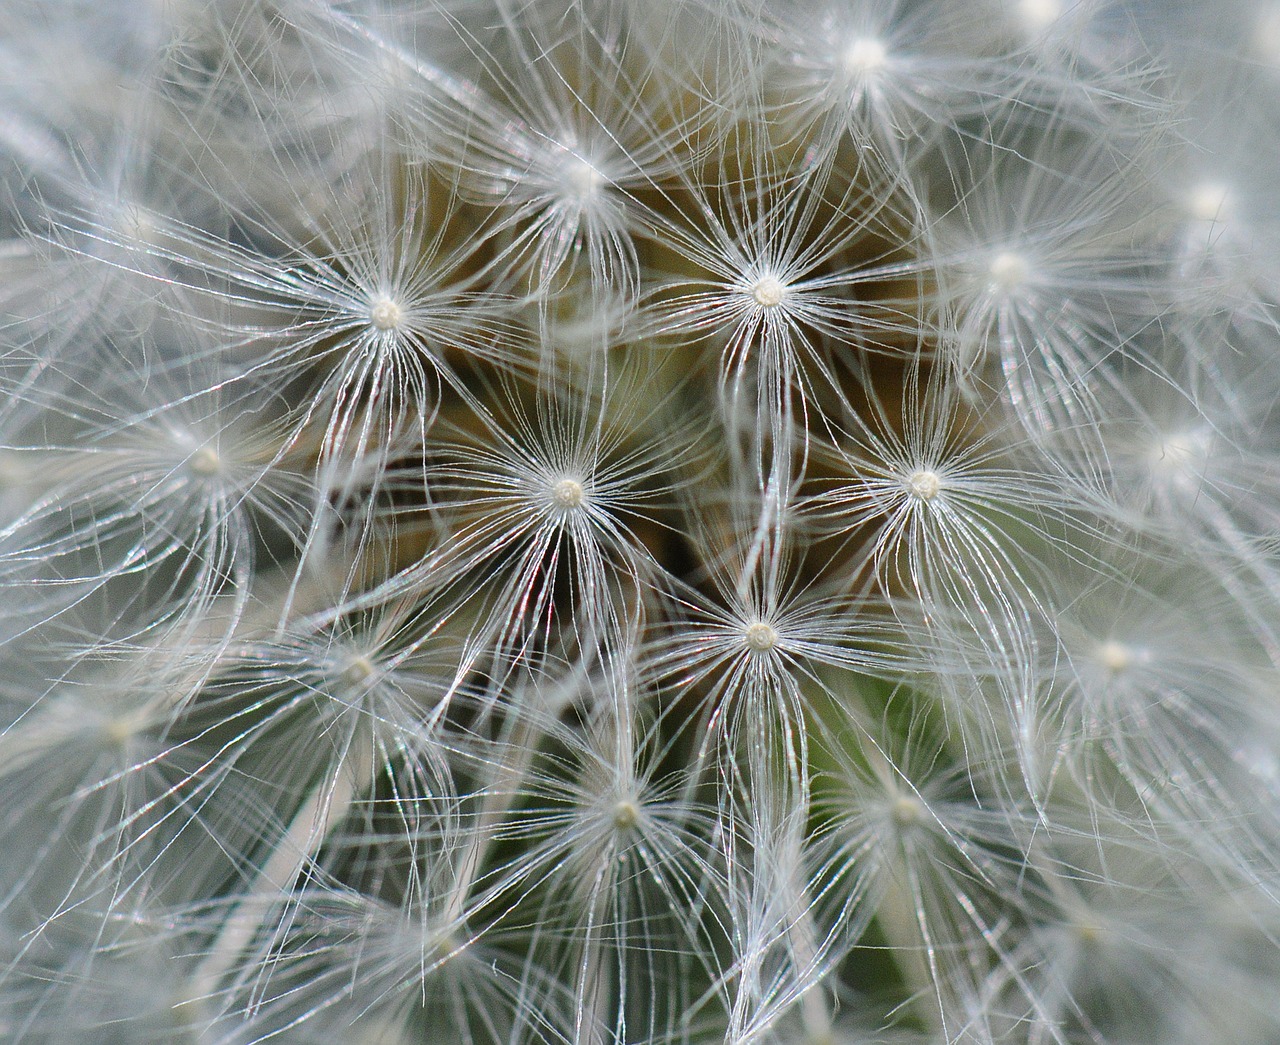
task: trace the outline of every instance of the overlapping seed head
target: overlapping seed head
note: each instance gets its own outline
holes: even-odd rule
[[[1166,1045],[1276,1041],[1280,867],[1280,335],[1279,18],[1273,4],[1079,0],[148,0],[10,0],[0,14],[0,1039],[16,1042],[725,1045]]]

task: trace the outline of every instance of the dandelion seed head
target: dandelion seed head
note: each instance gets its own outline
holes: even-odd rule
[[[371,323],[377,330],[385,332],[397,329],[401,324],[403,317],[402,309],[391,297],[383,296],[374,301],[370,309],[369,317]]]
[[[1159,27],[1160,5],[998,0],[994,29],[980,4],[310,3],[143,0],[141,19],[73,21],[89,4],[13,4],[0,59],[38,89],[0,124],[9,163],[0,249],[8,399],[0,413],[0,638],[11,650],[0,691],[0,776],[16,809],[0,832],[6,938],[17,994],[49,1037],[154,1037],[207,1022],[245,1040],[406,1037],[711,1042],[757,1039],[843,1045],[907,1021],[902,1034],[1150,1037],[1152,1026],[1197,1034],[1273,967],[1231,971],[1271,941],[1274,881],[1280,758],[1271,695],[1276,617],[1275,281],[1258,259],[1274,231],[1238,155],[1242,132],[1265,154],[1269,114],[1229,108],[1244,86],[1280,78],[1280,0],[1190,5]],[[202,943],[127,1026],[91,977],[136,981],[196,933]],[[1230,1040],[1280,1041],[1267,1006],[1239,1006]],[[1149,931],[1130,924],[1137,894],[1162,913]],[[870,934],[887,959],[848,976]]]
[[[778,642],[778,635],[776,629],[771,625],[762,621],[758,621],[749,625],[744,631],[743,640],[748,649],[757,653],[765,653],[774,649]]]
[[[577,479],[570,477],[564,477],[555,482],[550,488],[549,495],[552,505],[556,508],[566,512],[581,508],[586,500],[586,492],[582,483]]]
[[[1009,293],[1019,288],[1029,277],[1031,269],[1030,265],[1024,256],[1015,252],[1001,252],[992,259],[988,271],[992,285],[997,289]]]
[[[787,293],[787,286],[774,276],[763,276],[750,287],[750,295],[757,305],[764,308],[774,308],[781,304]]]
[[[916,499],[927,502],[935,499],[942,489],[942,479],[934,470],[921,469],[912,473],[907,479],[905,485],[909,494]]]
[[[853,78],[869,76],[883,68],[888,60],[888,53],[884,43],[874,37],[858,37],[851,41],[842,56],[840,66],[845,75]]]

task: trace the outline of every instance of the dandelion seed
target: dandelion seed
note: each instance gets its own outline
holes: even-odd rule
[[[793,466],[797,449],[795,436],[807,401],[821,387],[839,383],[839,368],[825,344],[877,346],[911,328],[906,312],[896,301],[854,300],[857,287],[900,277],[876,237],[893,238],[890,226],[907,223],[894,193],[869,192],[857,178],[816,165],[789,176],[759,129],[751,129],[734,151],[726,150],[724,181],[739,187],[720,201],[699,184],[672,199],[678,217],[658,216],[652,233],[672,276],[655,284],[641,303],[655,334],[664,341],[674,337],[704,347],[706,356],[719,355],[720,404],[725,426],[744,437],[731,450],[754,458],[761,473],[771,472],[778,483]],[[870,153],[866,155],[865,174],[875,183],[881,176]],[[831,218],[855,209],[861,216],[854,226]]]
[[[908,180],[913,176],[910,158],[928,138],[943,127],[959,127],[966,113],[982,109],[999,92],[1001,79],[1014,71],[974,31],[976,21],[964,5],[906,3],[901,0],[822,0],[812,3],[765,4],[743,27],[760,42],[769,61],[759,71],[771,121],[779,118],[785,128],[806,140],[813,156],[831,159],[851,139],[860,149],[870,140]]]
[[[857,704],[845,704],[830,725],[843,731],[852,727],[860,738],[855,755],[845,740],[832,744],[833,771],[816,782],[815,806],[831,826],[819,841],[827,866],[842,884],[823,899],[842,904],[840,916],[856,934],[874,913],[880,928],[907,952],[899,966],[915,991],[920,1011],[946,1024],[954,1015],[952,992],[964,994],[979,987],[959,965],[914,960],[907,955],[912,949],[957,948],[961,950],[988,933],[991,924],[1026,906],[1018,891],[1025,869],[1019,857],[1007,862],[997,854],[1014,842],[1019,825],[1012,808],[988,809],[981,792],[988,781],[969,772],[975,767],[949,764],[937,737],[930,737],[923,723],[914,723],[904,736],[892,734],[879,723],[874,733],[865,733]],[[988,899],[988,889],[1000,894],[998,909]]]
[[[552,625],[576,628],[576,642],[623,640],[615,599],[652,568],[648,552],[631,527],[645,527],[643,504],[662,495],[663,475],[685,463],[686,444],[673,455],[671,444],[654,442],[649,425],[667,433],[658,416],[628,418],[622,384],[607,417],[595,395],[545,386],[530,404],[513,398],[499,410],[478,417],[479,430],[459,430],[457,441],[441,439],[434,448],[438,463],[427,476],[434,496],[453,523],[453,532],[440,551],[409,568],[393,585],[413,584],[442,568],[477,571],[486,584],[472,591],[479,599],[495,599],[488,624],[502,647],[530,655],[534,642],[550,641]],[[422,472],[410,469],[405,482],[421,487]],[[572,599],[569,606],[557,605],[556,599]]]
[[[304,524],[307,484],[284,464],[283,427],[259,388],[239,389],[227,382],[215,392],[201,391],[211,374],[204,366],[158,374],[127,370],[101,382],[100,414],[81,406],[67,446],[42,446],[50,496],[36,500],[0,534],[0,587],[11,591],[18,582],[46,588],[39,607],[50,621],[93,593],[125,592],[137,627],[146,628],[172,615],[198,617],[224,594],[243,607],[256,553],[255,535],[294,541]],[[5,611],[21,609],[10,599]]]
[[[1136,170],[1117,169],[1105,136],[1080,142],[1064,121],[1041,134],[1014,115],[993,130],[991,151],[946,146],[938,159],[968,185],[961,200],[944,197],[948,210],[929,233],[938,247],[937,322],[952,332],[951,357],[962,380],[994,381],[1030,436],[1055,435],[1068,453],[1095,460],[1103,454],[1092,436],[1125,391],[1125,362],[1156,370],[1150,342],[1138,335],[1149,327],[1160,279],[1151,259],[1168,245],[1158,245],[1148,231],[1138,232],[1140,206],[1135,197]]]

